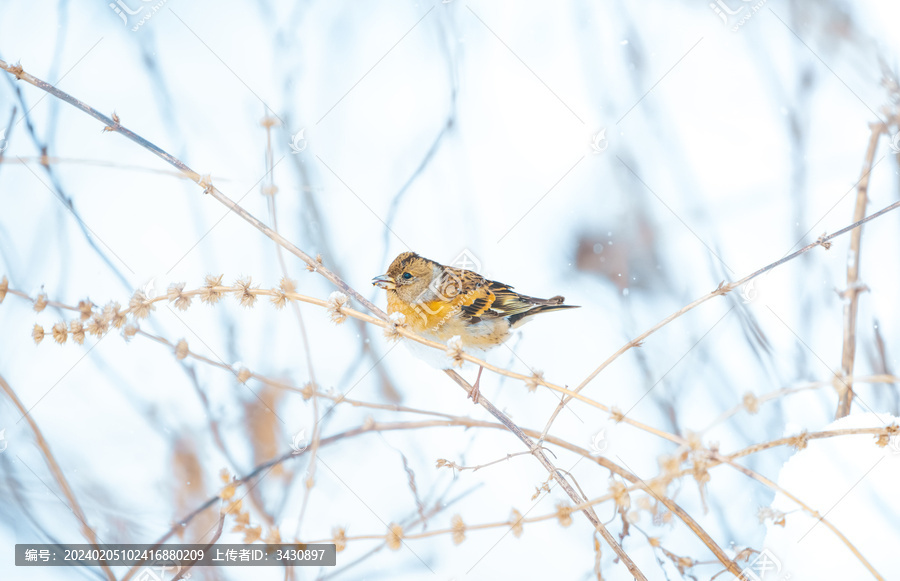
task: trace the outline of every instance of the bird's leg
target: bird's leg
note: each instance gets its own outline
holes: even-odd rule
[[[473,403],[477,404],[480,395],[479,388],[480,379],[483,369],[480,365],[476,380],[470,393],[468,397],[473,398]]]

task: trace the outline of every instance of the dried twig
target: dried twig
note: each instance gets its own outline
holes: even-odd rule
[[[716,460],[722,461],[748,476],[774,490],[781,493],[801,507],[806,512],[817,519],[828,527],[851,551],[863,565],[867,568],[874,578],[880,581],[884,581],[884,577],[880,575],[849,539],[829,521],[822,515],[791,493],[781,487],[776,483],[761,475],[741,465],[727,457],[718,454],[713,456]]]
[[[204,547],[204,552],[209,550],[218,540],[221,536],[223,529],[226,514],[220,514],[215,532],[209,542]],[[185,577],[196,562],[192,562],[188,566],[180,568],[176,576],[171,581],[179,581],[186,578]]]
[[[99,542],[95,532],[87,522],[87,518],[67,480],[49,447],[48,443],[34,420],[4,377],[0,374],[0,387],[26,420],[35,436],[37,445],[41,452],[49,469],[69,504],[68,508],[72,511],[80,523],[83,535],[92,546],[97,548]],[[107,578],[113,581],[117,580],[114,574],[105,561],[100,561],[100,566]]]
[[[474,472],[484,468],[504,462],[506,462],[515,457],[531,454],[531,451],[522,451],[524,452],[509,453],[505,456],[496,460],[473,466],[464,466],[460,465],[455,462],[443,459],[439,459],[437,462],[437,467],[447,467],[460,472],[470,470]]]
[[[842,379],[835,384],[840,388],[839,403],[836,413],[836,420],[849,414],[853,397],[853,383],[849,378],[853,375],[856,346],[856,333],[859,295],[865,288],[858,284],[860,267],[860,250],[862,231],[861,226],[853,230],[851,236],[847,272],[847,285],[842,297],[844,301],[844,319],[842,365]],[[879,139],[888,130],[884,123],[874,123],[869,125],[871,132],[861,176],[857,188],[857,195],[853,218],[855,222],[863,218],[868,200],[868,184]]]
[[[583,500],[570,483],[552,463],[546,456],[541,446],[537,444],[514,423],[487,400],[483,395],[479,394],[477,402],[495,417],[522,441],[573,501],[576,505],[580,504]],[[595,528],[626,566],[635,579],[646,580],[644,575],[601,521],[591,507],[584,507],[582,511]],[[444,372],[471,395],[473,388],[454,370],[448,369]]]
[[[818,246],[829,248],[832,240],[884,214],[900,207],[900,200],[841,229],[829,235],[822,235],[814,242],[752,273],[737,281],[729,283],[722,282],[716,289],[678,310],[662,320],[652,327],[624,345],[599,366],[578,386],[572,392],[576,397],[599,373],[620,356],[632,348],[641,345],[646,338],[664,326],[691,310],[717,296],[722,296],[761,275],[801,255]],[[546,434],[557,416],[574,396],[570,396],[563,399],[551,415],[543,433]],[[630,421],[626,416],[623,421]]]

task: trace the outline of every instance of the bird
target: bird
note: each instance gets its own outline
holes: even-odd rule
[[[387,291],[387,310],[390,315],[401,314],[409,328],[427,339],[444,343],[454,339],[463,351],[487,351],[502,344],[511,337],[513,331],[538,314],[580,307],[565,304],[563,295],[542,299],[514,292],[513,286],[488,279],[473,271],[444,265],[412,252],[403,252],[394,259],[385,274],[374,277],[371,284]],[[483,367],[479,366],[478,375],[469,396],[477,404],[480,396],[479,385]],[[416,342],[407,342],[417,354],[424,354],[421,349],[415,351]],[[443,367],[449,368],[447,357],[442,357]],[[426,350],[433,356],[436,350],[430,348]]]

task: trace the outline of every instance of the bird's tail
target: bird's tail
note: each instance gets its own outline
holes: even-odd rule
[[[509,317],[509,322],[512,327],[520,325],[527,321],[531,316],[543,313],[574,308],[580,308],[580,306],[563,304],[564,300],[564,296],[555,296],[548,299],[542,299],[531,297],[523,297],[536,305],[532,308]]]

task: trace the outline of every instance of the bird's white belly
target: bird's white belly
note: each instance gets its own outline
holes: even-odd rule
[[[424,338],[446,345],[451,336],[460,336],[464,352],[475,357],[484,358],[485,352],[499,345],[502,340],[488,344],[483,343],[482,341],[501,332],[504,341],[509,335],[508,330],[508,324],[501,330],[495,323],[506,324],[501,320],[495,320],[469,325],[457,334],[450,334],[456,329],[442,329],[442,334],[421,333]],[[446,349],[436,349],[410,339],[403,338],[401,340],[410,353],[437,369],[459,368],[458,363],[448,354]],[[476,366],[472,363],[463,361],[463,369]]]

